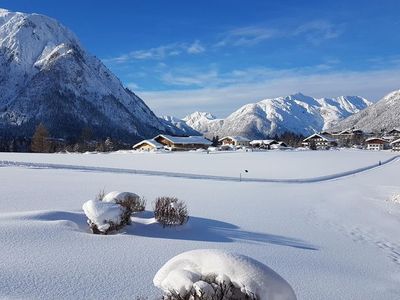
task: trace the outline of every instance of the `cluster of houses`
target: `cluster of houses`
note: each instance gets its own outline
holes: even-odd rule
[[[160,134],[152,139],[144,140],[138,143],[133,146],[133,150],[146,151],[166,150],[173,151],[188,151],[202,149],[208,150],[212,145],[211,141],[201,136],[196,136],[180,137],[162,134]],[[218,140],[218,150],[245,149],[252,148],[267,149],[287,148],[286,144],[282,142],[273,140],[253,140],[253,141],[241,136],[227,136]]]
[[[396,128],[378,137],[371,133],[366,133],[360,130],[351,129],[338,132],[329,132],[325,131],[320,133],[316,133],[304,139],[302,145],[304,147],[319,149],[325,149],[342,145],[346,142],[352,142],[353,145],[364,145],[367,150],[382,150],[391,149],[394,151],[400,151],[400,129]]]
[[[369,150],[380,150],[391,149],[395,151],[400,151],[400,129],[394,129],[379,137],[375,137],[372,133],[366,133],[360,130],[351,129],[338,132],[330,132],[326,131],[319,133],[315,133],[303,140],[302,146],[311,149],[327,149],[351,142],[351,145],[362,145]],[[208,150],[213,146],[211,141],[201,136],[195,136],[181,137],[161,134],[151,139],[144,140],[132,146],[134,150],[143,151],[155,151],[159,150],[180,151],[189,151],[203,149]],[[242,149],[263,149],[267,150],[276,149],[286,149],[291,148],[283,142],[271,139],[265,140],[250,140],[241,136],[227,136],[218,140],[218,146],[213,149],[223,150]]]

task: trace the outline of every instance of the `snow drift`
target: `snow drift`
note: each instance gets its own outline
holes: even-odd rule
[[[273,300],[295,300],[296,296],[292,288],[284,279],[271,269],[263,264],[249,257],[220,250],[210,249],[204,249],[185,252],[176,256],[168,261],[157,273],[153,280],[154,285],[162,290],[167,294],[171,291],[177,292],[182,296],[187,295],[193,289],[203,288],[205,292],[211,293],[211,287],[205,284],[203,279],[208,276],[215,275],[218,281],[229,281],[247,295],[256,295],[258,299]]]

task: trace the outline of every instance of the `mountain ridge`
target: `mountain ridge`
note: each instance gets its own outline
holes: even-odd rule
[[[388,131],[394,128],[400,128],[400,90],[395,90],[386,95],[377,102],[365,109],[343,120],[331,128],[333,130],[343,130],[349,128],[354,128],[372,132]]]
[[[230,135],[242,135],[253,139],[269,137],[286,132],[290,132],[298,134],[306,135],[326,129],[343,119],[370,106],[371,102],[359,96],[342,96],[334,98],[315,98],[298,93],[284,97],[268,98],[255,103],[251,103],[244,105],[232,113],[226,119],[217,119],[212,114],[205,112],[195,112],[182,119],[190,126],[208,137]]]
[[[120,81],[100,60],[86,52],[77,38],[72,32],[56,20],[43,15],[12,12],[1,8],[0,13],[0,85],[2,92],[0,99],[0,130],[3,134],[31,136],[37,124],[41,121],[49,130],[51,135],[64,138],[77,138],[84,127],[91,127],[95,137],[109,136],[131,142],[156,135],[161,132],[171,133],[170,129],[165,126],[137,94],[124,87]],[[179,132],[178,128],[173,131]]]

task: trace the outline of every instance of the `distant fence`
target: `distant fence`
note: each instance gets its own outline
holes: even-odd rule
[[[143,175],[150,176],[157,176],[188,179],[220,181],[241,182],[272,183],[311,183],[327,181],[341,178],[367,171],[384,165],[394,161],[400,158],[399,154],[388,159],[372,165],[338,173],[316,177],[309,178],[289,179],[279,179],[257,178],[224,176],[212,175],[206,175],[186,173],[172,172],[157,171],[134,169],[115,168],[107,167],[97,167],[73,165],[42,163],[19,162],[15,161],[8,161],[4,160],[0,161],[0,167],[19,167],[41,169],[48,169],[69,170],[86,172],[110,173]]]

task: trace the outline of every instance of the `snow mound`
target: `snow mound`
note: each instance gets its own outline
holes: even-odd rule
[[[210,284],[204,279],[210,276],[215,276],[214,282],[227,283],[231,283],[243,293],[247,295],[255,295],[257,299],[280,300],[295,300],[296,297],[292,288],[285,280],[270,268],[255,260],[249,257],[220,250],[212,249],[204,249],[185,252],[176,256],[168,261],[157,273],[153,280],[154,285],[162,290],[167,294],[172,291],[182,296],[189,294],[193,289],[196,293],[200,288],[205,295],[210,293],[214,284]]]
[[[134,193],[130,192],[124,192],[114,191],[107,194],[103,197],[102,201],[106,202],[119,204],[127,209],[132,213],[140,211],[144,211],[146,203],[145,199]]]
[[[102,201],[107,202],[117,203],[127,201],[125,200],[132,197],[133,198],[135,198],[140,199],[139,195],[136,194],[131,192],[124,192],[114,191],[107,194],[103,197]]]
[[[87,216],[89,224],[94,233],[107,233],[112,230],[117,228],[123,226],[126,220],[126,209],[120,205],[112,203],[100,201],[90,200],[85,202],[82,207],[86,216]]]

